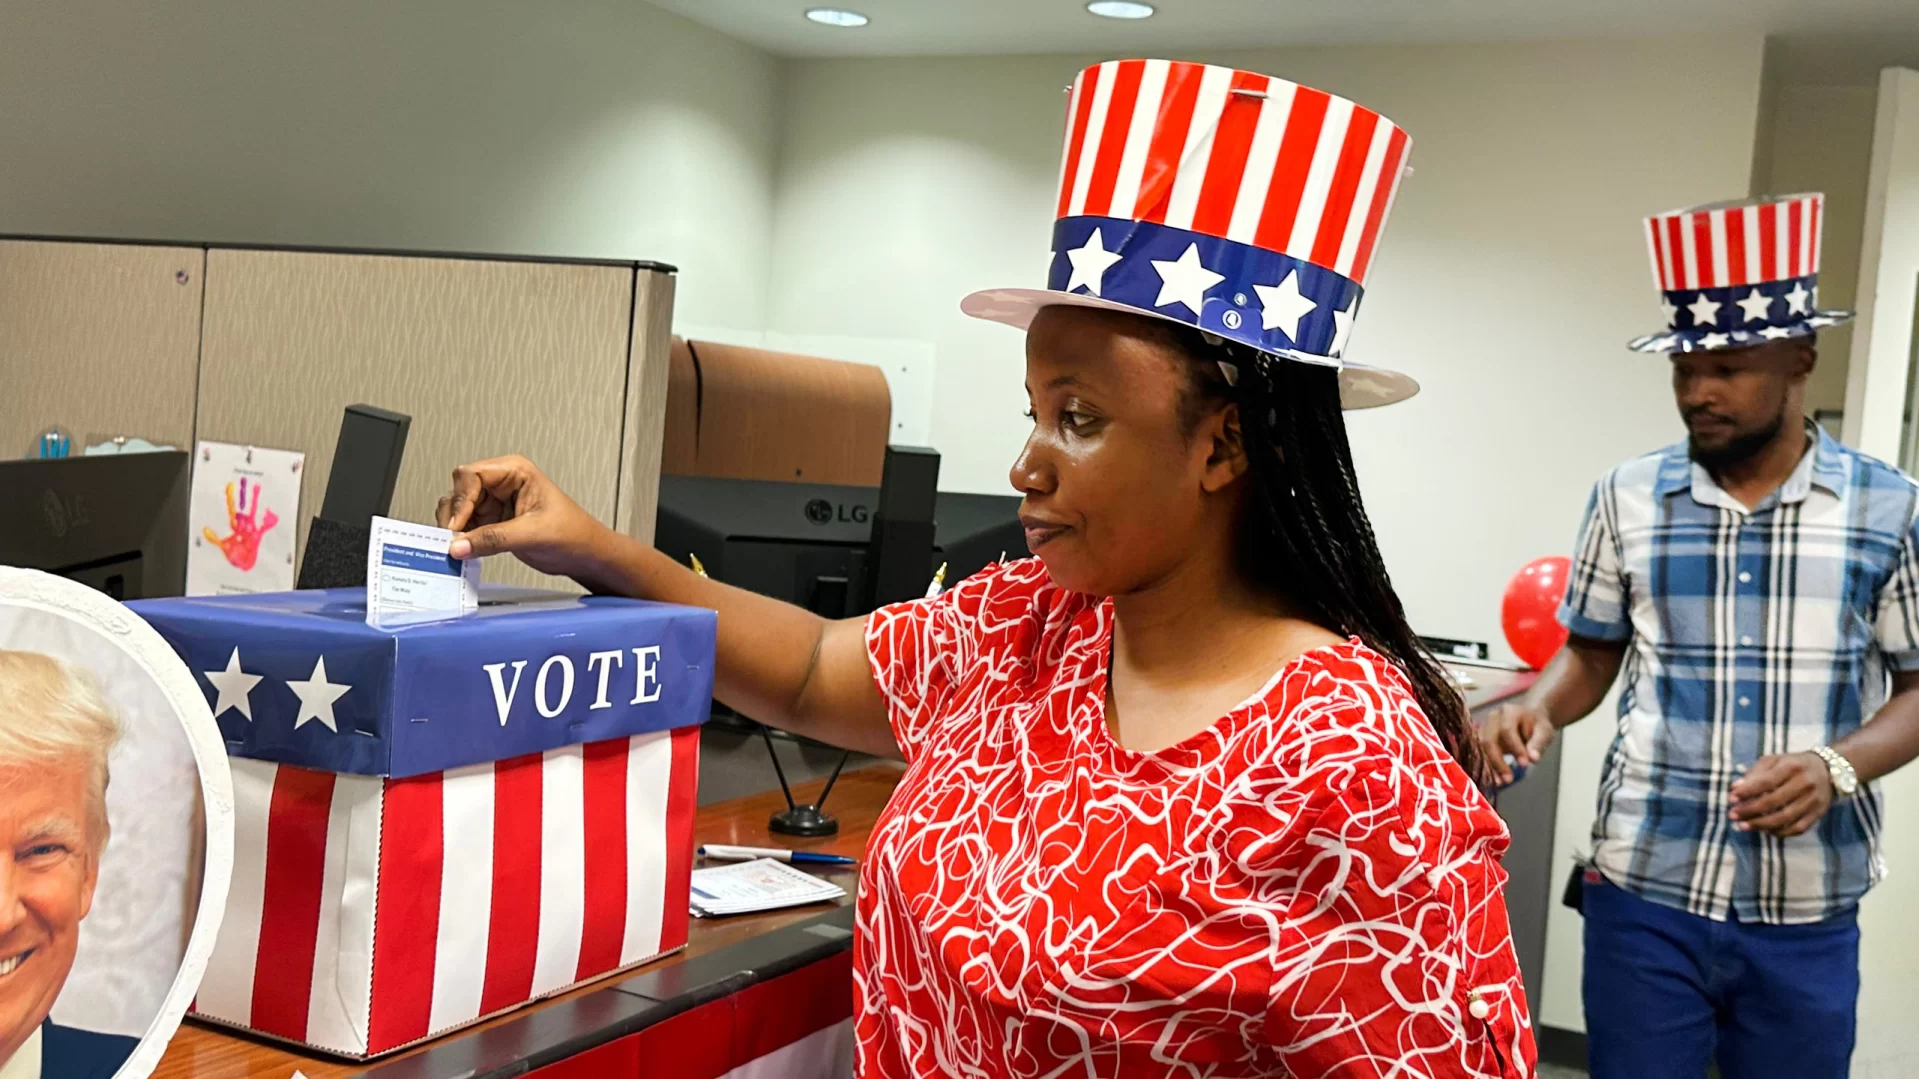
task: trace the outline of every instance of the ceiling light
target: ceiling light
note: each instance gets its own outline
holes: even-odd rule
[[[1148,18],[1155,14],[1155,9],[1152,5],[1128,0],[1094,0],[1086,5],[1086,10],[1095,15],[1115,19],[1135,20]]]
[[[870,20],[866,15],[848,10],[833,8],[814,8],[805,11],[805,17],[814,22],[825,25],[842,28],[855,28],[867,25]]]

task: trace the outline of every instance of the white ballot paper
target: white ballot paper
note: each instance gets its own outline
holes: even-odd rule
[[[478,559],[454,560],[447,554],[454,536],[451,531],[374,516],[368,552],[367,587],[367,619],[371,624],[389,616],[431,614],[458,615],[477,610],[480,567]]]
[[[691,873],[690,911],[700,917],[769,910],[842,898],[846,892],[839,886],[804,873],[785,863],[768,858],[696,870]]]

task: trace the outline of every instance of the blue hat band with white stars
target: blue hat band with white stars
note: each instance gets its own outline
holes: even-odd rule
[[[1787,280],[1729,287],[1671,290],[1663,292],[1663,303],[1669,313],[1669,329],[1676,331],[1694,330],[1731,332],[1736,330],[1759,331],[1769,327],[1789,328],[1806,321],[1817,313],[1817,273]]]
[[[1770,341],[1803,336],[1850,319],[1851,312],[1817,308],[1817,273],[1797,277],[1740,286],[1663,290],[1661,302],[1668,315],[1668,330],[1634,339],[1628,347],[1641,352],[1691,351],[1749,347]]]
[[[1083,216],[1056,221],[1048,286],[1053,291],[1092,296],[1186,324],[1261,351],[1336,361],[1343,353],[1364,289],[1350,278],[1310,262],[1259,247],[1183,229],[1129,219]]]

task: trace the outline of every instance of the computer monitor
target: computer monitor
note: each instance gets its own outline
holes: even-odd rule
[[[180,450],[61,458],[0,461],[0,504],[11,508],[0,514],[0,564],[45,571],[87,584],[118,600],[178,596],[184,592],[190,455]]]
[[[879,500],[878,488],[680,476],[662,476],[654,545],[680,562],[696,555],[711,576],[740,588],[788,601],[830,618],[857,616],[872,609],[863,596],[872,523]],[[1024,536],[1017,519],[1018,497],[941,493],[936,496],[934,545],[922,577],[927,582],[942,561],[947,564],[947,582],[951,584],[998,560],[1025,557]]]

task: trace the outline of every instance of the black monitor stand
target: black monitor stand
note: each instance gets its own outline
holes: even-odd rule
[[[923,596],[935,541],[935,512],[940,456],[934,449],[906,446],[887,447],[877,508],[871,526],[865,581],[860,582],[864,611]],[[776,834],[807,837],[836,835],[839,827],[837,819],[823,812],[822,806],[851,754],[844,751],[815,803],[796,804],[766,727],[760,728],[789,807],[769,819],[769,829]]]

